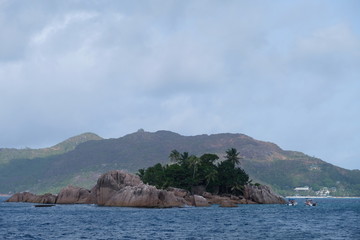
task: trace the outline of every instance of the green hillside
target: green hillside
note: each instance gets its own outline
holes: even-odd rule
[[[266,162],[243,160],[243,166],[250,176],[262,183],[266,183],[272,186],[272,188],[282,195],[315,195],[322,191],[328,190],[330,196],[360,196],[360,170],[346,170],[317,159],[304,156],[303,160],[298,159],[289,161],[277,160]],[[302,187],[307,185],[311,190],[302,192],[293,191],[295,187]]]
[[[70,138],[54,146],[47,148],[37,149],[25,148],[27,149],[4,148],[0,148],[0,164],[8,163],[10,160],[19,159],[30,159],[48,157],[54,155],[62,154],[70,151],[74,150],[76,146],[84,142],[92,140],[101,140],[102,138],[95,134],[91,133],[86,133]]]
[[[240,164],[254,181],[270,185],[278,192],[285,195],[295,194],[294,187],[310,186],[310,194],[325,188],[331,190],[331,195],[348,196],[360,196],[360,170],[348,170],[337,167],[315,158],[310,157],[302,153],[283,150],[275,144],[256,140],[243,134],[221,134],[190,136],[184,136],[168,131],[159,131],[154,133],[139,131],[116,139],[106,139],[95,141],[86,141],[78,145],[71,151],[61,154],[44,157],[16,159],[0,165],[0,193],[15,192],[27,190],[39,193],[47,191],[56,192],[61,188],[69,184],[87,187],[94,185],[98,176],[105,171],[113,169],[122,169],[136,173],[138,169],[150,167],[159,162],[165,164],[169,162],[168,157],[171,151],[175,149],[179,151],[200,156],[205,153],[213,153],[223,158],[225,150],[235,147],[243,158]]]

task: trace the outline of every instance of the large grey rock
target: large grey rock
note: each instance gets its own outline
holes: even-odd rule
[[[203,197],[205,197],[210,204],[217,204],[222,207],[237,207],[237,204],[246,204],[246,202],[240,197],[232,195],[225,196],[213,195],[211,193],[205,192],[203,193]]]
[[[90,199],[90,190],[84,188],[76,187],[70,185],[62,189],[58,195],[56,203],[61,204],[91,204],[96,202]]]
[[[282,204],[286,203],[286,200],[282,197],[273,192],[270,188],[270,187],[263,185],[258,186],[252,185],[246,185],[245,188],[244,193],[244,197],[249,200],[260,204]]]
[[[8,199],[5,201],[10,202],[26,202],[35,203],[52,204],[56,203],[57,196],[49,193],[41,195],[37,195],[29,192],[20,192],[22,193],[17,193],[13,195]]]
[[[190,192],[186,190],[178,188],[170,187],[169,187],[165,190],[172,192],[173,192],[176,197],[180,197],[183,198],[190,195]]]
[[[11,202],[21,202],[71,204],[77,203],[90,204],[96,204],[106,206],[142,207],[158,207],[162,208],[169,207],[180,207],[187,204],[183,197],[174,195],[174,192],[164,190],[160,190],[155,187],[143,183],[138,176],[118,170],[105,173],[98,179],[97,184],[93,187],[91,191],[83,188],[68,186],[61,190],[58,196],[50,194],[41,195],[37,195],[27,192],[14,194],[8,201]],[[182,193],[181,189],[176,191]]]
[[[202,196],[198,195],[188,195],[184,197],[185,201],[186,201],[186,205],[191,206],[199,207],[203,207],[210,206],[210,204],[208,200]]]
[[[210,206],[209,202],[208,201],[205,197],[198,195],[193,195],[194,206],[199,207],[205,207]]]
[[[143,183],[138,176],[124,172],[124,171],[115,170],[104,174],[99,178],[95,187],[91,191],[92,198],[95,199],[97,204],[107,206],[141,207],[179,207],[184,205],[184,201],[180,198],[175,196],[173,192],[158,189],[155,187]]]

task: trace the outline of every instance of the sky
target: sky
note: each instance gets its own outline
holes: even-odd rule
[[[86,132],[93,132],[104,138],[118,138],[142,128],[148,131],[167,130],[188,136],[202,134],[229,133],[243,133],[256,139],[275,143],[285,150],[300,151],[338,166],[349,169],[360,169],[360,0],[308,0],[240,1],[171,0],[127,1],[62,0],[50,1],[0,0],[0,148],[38,148],[52,146],[70,137]]]

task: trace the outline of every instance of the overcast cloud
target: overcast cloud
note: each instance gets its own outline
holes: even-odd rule
[[[169,130],[185,135],[209,134],[226,132],[243,133],[257,139],[276,143],[283,149],[300,151],[345,168],[360,170],[360,1],[333,1],[329,0],[317,1],[183,1],[88,1],[34,1],[0,0],[0,131],[0,147],[46,147],[83,132],[93,132],[105,138],[116,138],[143,128],[148,131]]]

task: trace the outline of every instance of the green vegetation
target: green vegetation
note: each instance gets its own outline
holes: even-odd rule
[[[239,154],[235,148],[231,148],[226,151],[225,160],[218,163],[214,163],[220,158],[215,154],[204,154],[200,157],[193,155],[189,155],[187,151],[181,154],[176,150],[174,150],[170,153],[169,157],[172,163],[166,165],[156,164],[153,166],[146,169],[141,169],[137,172],[143,182],[160,188],[175,187],[185,189],[191,191],[193,187],[200,186],[204,187],[209,192],[222,194],[229,193],[237,195],[242,194],[243,186],[249,182],[249,177],[244,170],[237,166],[239,163]]]
[[[12,160],[19,159],[28,159],[43,158],[61,154],[74,150],[79,144],[92,140],[102,140],[102,138],[95,134],[91,133],[85,133],[80,135],[72,137],[62,142],[51,147],[38,149],[25,148],[25,149],[1,148],[0,149],[0,165],[5,164]]]
[[[271,185],[275,191],[282,195],[318,195],[320,190],[326,188],[330,191],[327,195],[336,196],[360,196],[360,190],[359,185],[360,179],[359,170],[346,170],[332,165],[315,158],[308,157],[307,161],[301,160],[302,159],[289,161],[283,160],[276,160],[269,162],[252,161],[248,160],[243,161],[244,168],[252,177],[256,175],[256,180]],[[303,187],[308,186],[311,190],[302,192],[294,191],[295,187]]]

